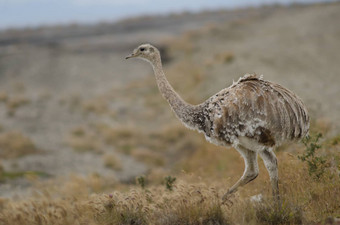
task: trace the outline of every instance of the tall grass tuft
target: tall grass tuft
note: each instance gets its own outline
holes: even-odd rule
[[[256,203],[253,205],[255,214],[254,217],[255,217],[258,224],[261,224],[266,225],[264,224],[273,225],[286,225],[284,224],[296,225],[303,224],[304,219],[303,216],[302,209],[299,207],[291,203],[285,202],[284,202],[278,207],[276,203],[271,201],[264,201],[266,202]]]

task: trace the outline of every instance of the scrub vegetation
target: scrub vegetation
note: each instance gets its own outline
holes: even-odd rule
[[[156,17],[145,17],[122,21],[116,24],[78,25],[3,31],[0,35],[0,225],[133,225],[143,224],[166,225],[258,225],[295,224],[314,225],[339,224],[340,212],[340,139],[339,70],[340,34],[338,26],[340,3],[259,7],[239,10],[176,14]],[[259,158],[260,175],[255,180],[239,190],[223,205],[221,199],[228,188],[240,178],[244,169],[243,159],[234,148],[212,145],[202,135],[187,129],[176,118],[160,94],[151,71],[144,63],[125,62],[123,58],[131,51],[131,46],[136,46],[148,40],[162,51],[164,67],[168,80],[186,101],[195,104],[203,101],[246,73],[255,72],[292,90],[305,101],[312,119],[309,137],[298,143],[288,143],[276,150],[279,168],[279,186],[282,199],[280,207],[273,202],[269,177],[261,159]]]

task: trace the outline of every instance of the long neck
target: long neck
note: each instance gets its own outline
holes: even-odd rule
[[[172,109],[175,113],[178,118],[186,125],[191,128],[195,128],[195,121],[197,116],[198,110],[199,112],[198,106],[196,106],[189,104],[182,99],[174,90],[166,78],[162,68],[162,65],[161,60],[159,55],[158,57],[150,63],[152,64],[156,79],[158,87],[162,95],[168,102]]]

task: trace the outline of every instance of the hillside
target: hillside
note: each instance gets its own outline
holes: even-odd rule
[[[131,213],[136,224],[210,224],[278,224],[259,219],[257,212],[270,211],[271,201],[267,200],[266,205],[240,212],[249,202],[249,197],[261,193],[265,199],[270,196],[269,179],[261,162],[261,172],[259,178],[242,189],[227,206],[220,206],[219,197],[243,173],[243,160],[233,148],[226,149],[207,143],[202,135],[186,129],[175,117],[159,93],[150,66],[143,61],[135,60],[126,61],[124,57],[142,42],[152,43],[161,49],[166,73],[170,82],[185,100],[194,104],[201,102],[247,73],[263,74],[265,79],[278,83],[295,92],[306,104],[312,119],[311,134],[322,132],[321,147],[317,154],[326,159],[324,177],[317,181],[308,173],[308,164],[298,159],[307,148],[301,143],[286,145],[279,149],[277,153],[280,165],[280,185],[286,204],[287,221],[282,224],[323,223],[326,218],[340,216],[339,200],[340,192],[339,172],[340,96],[340,76],[338,67],[340,47],[340,3],[310,5],[272,6],[250,9],[210,11],[195,14],[187,13],[153,17],[134,18],[111,24],[105,23],[94,25],[76,25],[19,30],[0,31],[0,224],[35,224],[39,220],[43,224],[133,224],[130,219],[124,222],[118,214]],[[173,191],[166,190],[161,183],[170,175],[177,178]],[[136,184],[136,177],[141,177],[147,181],[146,191]],[[217,217],[219,221],[209,221],[211,217]],[[201,222],[193,222],[197,217]]]

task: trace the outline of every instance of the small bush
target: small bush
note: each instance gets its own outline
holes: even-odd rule
[[[110,168],[116,170],[120,170],[122,169],[122,165],[120,161],[117,158],[117,157],[112,154],[106,154],[108,155],[104,155],[104,161],[105,167]]]
[[[176,180],[176,178],[174,177],[168,176],[164,178],[165,182],[166,189],[170,191],[174,190],[173,189],[173,185]]]
[[[320,156],[316,156],[316,151],[322,147],[321,143],[320,145],[319,143],[319,139],[320,139],[322,135],[321,133],[317,133],[316,135],[310,136],[305,137],[302,141],[306,148],[304,153],[302,155],[297,157],[302,161],[307,163],[309,175],[317,179],[320,179],[323,175],[327,166],[326,163],[326,159]]]
[[[136,182],[143,190],[145,188],[146,184],[146,180],[145,176],[140,176],[136,178]]]
[[[19,132],[8,132],[0,134],[0,157],[3,158],[17,158],[26,155],[39,152],[38,151],[38,150],[34,143],[32,142],[33,141]]]

